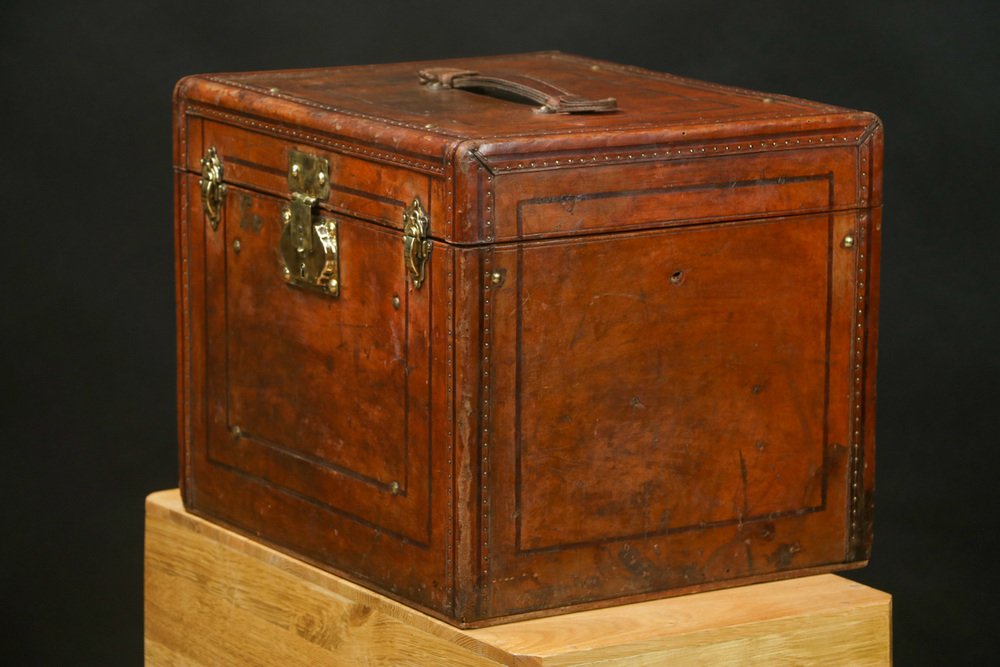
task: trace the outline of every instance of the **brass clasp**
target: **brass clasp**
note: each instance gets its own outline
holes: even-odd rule
[[[217,153],[216,147],[211,146],[201,160],[202,170],[202,178],[198,181],[201,188],[203,210],[213,230],[217,230],[221,217],[221,212],[225,197],[226,187],[223,182],[223,164]]]
[[[404,263],[407,269],[415,289],[419,289],[425,278],[427,262],[431,252],[432,242],[425,238],[428,232],[429,219],[420,202],[416,196],[410,205],[404,209],[403,224]]]
[[[279,243],[280,251],[284,264],[284,277],[287,282],[295,286],[319,290],[331,296],[339,296],[339,252],[337,238],[337,221],[319,216],[319,201],[329,196],[329,161],[324,158],[292,149],[289,154],[288,184],[291,191],[289,206],[283,211],[283,228]]]

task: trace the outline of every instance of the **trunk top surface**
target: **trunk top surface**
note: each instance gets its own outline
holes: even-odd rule
[[[825,131],[867,127],[876,121],[871,114],[784,96],[750,91],[556,52],[361,66],[203,75],[182,80],[177,95],[185,100],[247,111],[297,125],[358,137],[444,160],[450,147],[464,140],[476,141],[479,152],[519,153],[527,143],[531,147],[637,146],[649,138],[649,133],[675,135],[677,140],[752,137],[785,133],[791,130]],[[418,73],[433,67],[455,68],[504,77],[512,73],[523,80],[537,81],[585,98],[618,100],[616,111],[597,113],[543,113],[525,100],[496,97],[471,91],[422,85]]]

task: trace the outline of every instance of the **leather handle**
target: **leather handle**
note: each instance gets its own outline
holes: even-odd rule
[[[610,112],[618,110],[615,98],[590,99],[575,95],[544,81],[520,74],[500,73],[485,75],[475,71],[455,68],[430,68],[419,71],[419,76],[422,84],[434,87],[462,89],[480,89],[492,94],[503,93],[527,99],[540,105],[540,111],[556,113]]]

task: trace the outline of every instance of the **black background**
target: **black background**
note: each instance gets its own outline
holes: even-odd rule
[[[7,1],[0,7],[0,52],[2,56],[0,173],[3,264],[2,460],[1,648],[5,664],[106,665],[141,663],[143,498],[148,492],[176,485],[176,465],[170,96],[174,81],[195,72],[359,64],[555,48],[699,78],[875,111],[887,125],[879,401],[876,542],[871,566],[849,576],[894,594],[895,655],[899,664],[974,664],[992,658],[991,615],[998,578],[996,473],[998,373],[998,273],[997,175],[999,2],[568,2],[203,2],[44,3]]]

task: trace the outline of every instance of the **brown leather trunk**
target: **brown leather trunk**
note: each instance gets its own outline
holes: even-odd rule
[[[186,507],[461,626],[859,566],[867,560],[871,544],[882,127],[873,114],[710,84],[555,52],[454,61],[188,77],[176,87],[175,132],[181,481]]]

